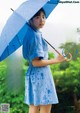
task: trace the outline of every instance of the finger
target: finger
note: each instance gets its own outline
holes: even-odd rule
[[[66,58],[67,63],[68,62],[72,60],[72,55],[73,54],[69,53],[70,58],[68,59]]]

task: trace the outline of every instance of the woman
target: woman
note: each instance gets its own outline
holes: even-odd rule
[[[42,36],[42,34],[39,30],[45,25],[46,17],[45,11],[42,9],[41,9],[30,19],[29,24],[29,25],[26,37],[24,38],[23,45],[23,55],[25,59],[29,61],[29,66],[28,70],[26,74],[25,81],[25,103],[29,105],[30,106],[29,111],[29,113],[38,113],[39,108],[40,109],[40,113],[50,113],[51,107],[52,104],[56,104],[58,103],[58,99],[57,96],[53,79],[50,68],[50,66],[48,65],[60,63],[66,61],[66,59],[61,55],[60,54],[57,58],[48,60],[48,48],[47,44]]]

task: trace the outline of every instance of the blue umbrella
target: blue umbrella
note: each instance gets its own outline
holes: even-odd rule
[[[20,5],[20,7],[14,11],[13,12],[13,13],[9,18],[7,22],[2,31],[0,38],[0,61],[4,60],[6,58],[11,54],[17,50],[23,43],[23,40],[26,35],[28,27],[30,26],[27,24],[30,19],[42,8],[45,10],[46,14],[46,18],[48,18],[48,17],[53,10],[57,5],[59,1],[60,0],[29,0]]]

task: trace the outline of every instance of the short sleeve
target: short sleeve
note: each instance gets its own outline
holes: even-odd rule
[[[36,58],[39,57],[41,60],[44,56],[44,51],[43,50],[42,37],[39,35],[34,35],[31,39],[30,44],[29,48],[30,47],[29,51],[30,49],[29,56],[30,61],[31,61]]]

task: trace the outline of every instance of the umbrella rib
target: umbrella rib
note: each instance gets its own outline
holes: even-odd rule
[[[9,46],[8,44],[7,48],[8,56],[9,54]]]
[[[21,47],[21,45],[22,45],[20,40],[17,34],[16,36]],[[15,45],[16,44],[11,45],[13,46],[14,50],[16,50],[17,49]]]
[[[24,18],[19,14],[15,11],[13,10],[15,9],[10,8],[10,9],[23,19],[25,21],[26,21],[25,18]]]
[[[19,35],[16,35],[18,39],[20,46],[21,44],[22,46],[21,41],[18,36]]]

